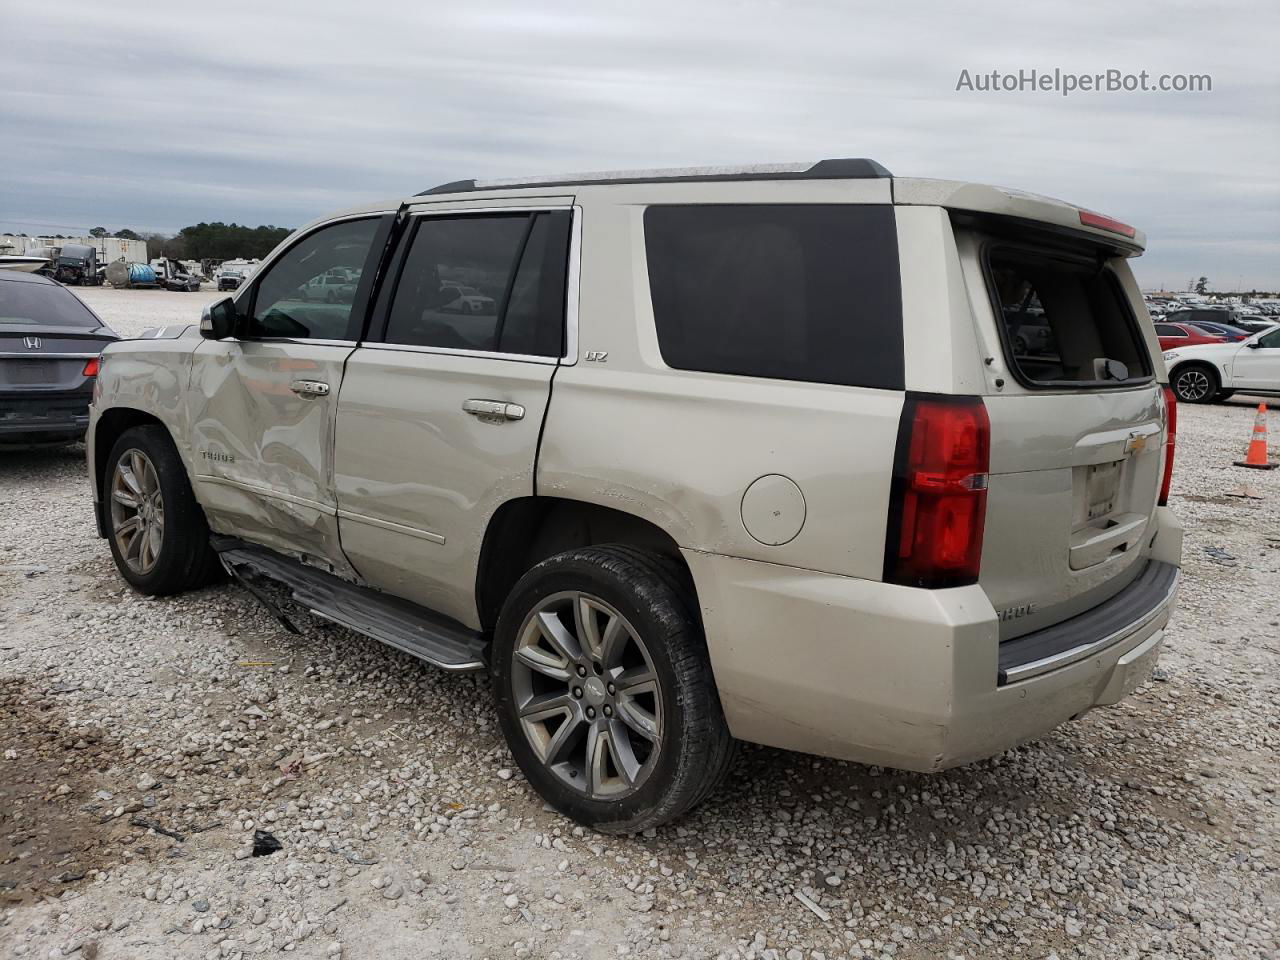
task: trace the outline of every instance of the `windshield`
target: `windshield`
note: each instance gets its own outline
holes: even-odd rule
[[[74,295],[61,286],[27,281],[0,281],[0,324],[66,326],[73,326],[94,329],[103,326],[96,316]]]

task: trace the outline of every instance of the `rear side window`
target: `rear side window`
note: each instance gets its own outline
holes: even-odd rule
[[[998,247],[987,250],[987,266],[991,291],[1011,367],[1023,383],[1031,386],[1080,385],[1112,385],[1144,381],[1151,376],[1150,360],[1132,311],[1115,276],[1092,259],[1020,247]]]
[[[649,207],[644,218],[650,290],[659,346],[665,363],[675,369],[889,389],[903,389],[903,331],[896,229],[891,205],[702,205]]]
[[[424,218],[419,221],[406,254],[390,310],[384,341],[397,344],[551,357],[563,356],[566,276],[572,215],[568,210],[518,214]]]
[[[1156,323],[1155,328],[1158,336],[1165,337],[1186,337],[1185,332],[1178,326],[1171,324]]]

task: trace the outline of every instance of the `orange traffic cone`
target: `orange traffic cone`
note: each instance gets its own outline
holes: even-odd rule
[[[1244,461],[1236,461],[1234,465],[1258,469],[1275,469],[1277,465],[1268,461],[1267,442],[1267,409],[1265,403],[1259,403],[1251,438]]]

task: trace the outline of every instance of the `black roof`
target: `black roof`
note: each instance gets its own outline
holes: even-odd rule
[[[755,167],[725,167],[683,168],[541,177],[528,179],[492,180],[467,179],[444,183],[422,192],[418,196],[492,189],[510,189],[526,187],[541,187],[626,184],[658,182],[844,179],[880,179],[893,177],[890,171],[876,161],[863,158],[833,158],[818,161],[807,167],[796,165],[766,165]]]

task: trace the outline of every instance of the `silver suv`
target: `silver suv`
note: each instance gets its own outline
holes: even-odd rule
[[[636,831],[681,815],[716,789],[740,740],[926,772],[989,756],[1121,697],[1145,681],[1157,657],[1177,588],[1183,531],[1166,505],[1173,453],[1174,409],[1153,328],[1127,263],[1145,244],[1132,226],[1047,198],[972,184],[895,178],[871,160],[827,160],[811,165],[648,172],[445,185],[407,199],[350,210],[310,223],[285,241],[234,296],[209,306],[200,325],[108,347],[94,405],[88,446],[99,527],[125,580],[148,595],[188,590],[226,569],[270,602],[274,582],[306,609],[450,670],[488,670],[505,739],[531,785],[566,815],[604,831]],[[359,277],[351,296],[329,304],[307,296],[308,284],[339,270]]]

